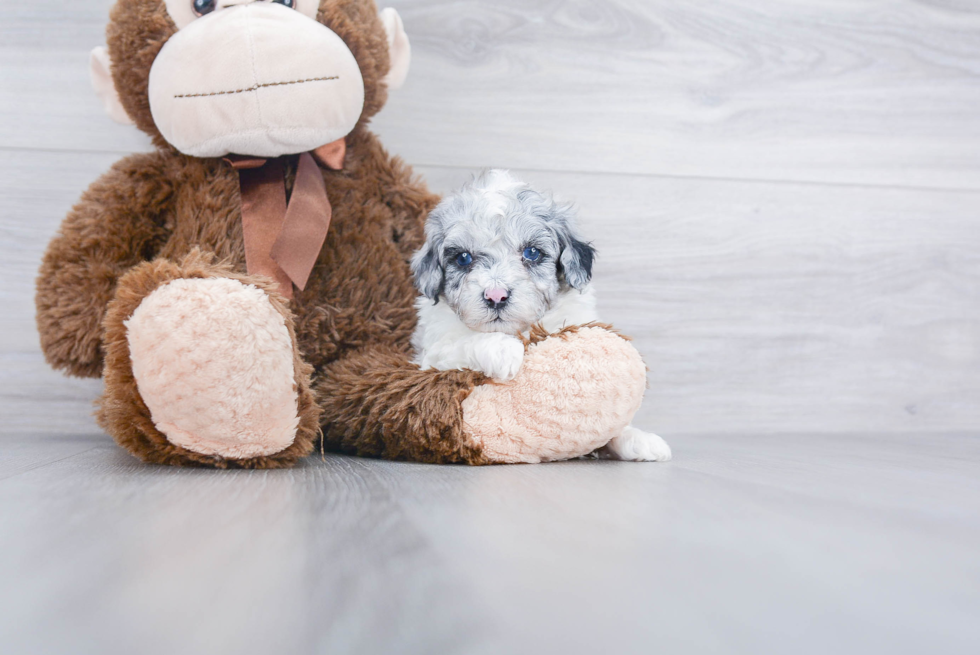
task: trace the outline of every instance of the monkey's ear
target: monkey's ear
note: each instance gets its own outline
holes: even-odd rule
[[[402,20],[395,9],[390,7],[380,11],[380,18],[384,26],[387,35],[390,66],[389,72],[383,80],[389,89],[395,89],[402,86],[407,76],[411,59],[411,48]]]
[[[111,64],[107,48],[101,45],[92,50],[90,57],[90,74],[91,82],[107,113],[117,123],[132,125],[134,121],[128,116],[122,104],[114,84],[110,70]]]

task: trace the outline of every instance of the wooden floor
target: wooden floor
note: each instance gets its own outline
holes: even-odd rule
[[[663,466],[591,461],[474,469],[393,463],[334,456],[312,458],[295,471],[254,473],[171,470],[142,466],[99,435],[77,436],[57,431],[5,438],[0,477],[0,629],[6,653],[820,653],[976,653],[978,641],[980,442],[975,436],[929,437],[790,435],[674,438],[676,461]]]
[[[605,317],[634,337],[650,368],[650,388],[636,423],[665,435],[676,453],[670,464],[643,465],[592,461],[474,470],[315,456],[294,471],[243,473],[175,470],[141,465],[114,446],[89,415],[101,383],[67,379],[45,368],[33,326],[33,279],[45,244],[82,190],[124,153],[150,148],[145,136],[107,120],[87,83],[87,52],[101,42],[110,0],[1,2],[0,15],[0,402],[0,653],[43,653],[938,653],[980,653],[980,68],[980,4],[971,0],[732,0],[702,4],[669,0],[404,0],[395,2],[414,44],[413,71],[374,124],[380,136],[442,192],[484,167],[506,167],[579,205],[582,228],[601,250],[595,278]]]

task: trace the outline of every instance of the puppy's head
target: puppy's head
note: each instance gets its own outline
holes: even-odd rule
[[[545,314],[558,294],[571,288],[583,289],[590,280],[595,250],[574,234],[572,208],[535,191],[505,171],[491,169],[442,201],[428,217],[425,230],[426,242],[413,259],[412,266],[416,285],[420,292],[435,302],[446,301],[469,328],[479,331],[517,333],[527,329]]]

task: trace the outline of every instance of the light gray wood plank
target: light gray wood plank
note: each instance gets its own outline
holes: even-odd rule
[[[151,147],[149,139],[133,127],[116,124],[107,117],[89,82],[89,52],[105,42],[105,29],[112,0],[77,2],[61,0],[40,0],[36,3],[0,2],[0,125],[0,148],[20,147],[24,148],[110,151],[118,153],[145,150]],[[14,156],[7,150],[5,157]]]
[[[47,432],[43,434],[31,433],[29,429],[22,434],[13,434],[9,427],[0,438],[2,453],[0,459],[0,480],[15,476],[40,467],[69,458],[92,449],[106,446],[106,437],[100,433],[80,434],[72,430],[81,422],[76,418],[73,425],[54,425],[49,427]]]
[[[980,425],[980,236],[976,224],[980,193],[749,183],[607,175],[517,172],[535,184],[578,202],[583,233],[595,241],[600,253],[595,275],[603,316],[632,337],[650,367],[650,388],[636,423],[667,436],[689,433],[910,431],[933,432],[976,430]],[[0,316],[4,361],[0,390],[9,401],[10,429],[45,432],[52,421],[87,431],[94,430],[87,403],[99,393],[98,382],[65,380],[47,370],[39,353],[33,317],[33,284],[41,252],[81,189],[112,163],[113,154],[23,152],[0,169],[0,299],[9,310]],[[469,170],[420,168],[435,190],[448,191],[469,177]]]
[[[95,400],[102,392],[102,380],[68,378],[48,367],[40,353],[16,353],[2,352],[0,356],[0,406],[2,410],[3,420],[0,424],[0,435],[36,435],[41,436],[62,435],[102,435],[101,429],[97,426],[93,417]],[[0,476],[4,475],[5,467],[13,462],[8,460],[0,464]]]
[[[334,460],[289,472],[255,473],[177,470],[143,466],[108,444],[8,479],[0,494],[1,605],[5,616],[0,621],[5,653],[272,653],[461,652],[460,642],[474,653],[489,629],[478,620],[483,611],[477,598],[460,603],[466,592],[418,528],[407,521],[390,492],[359,471],[370,465],[358,460]],[[46,491],[36,484],[51,475]]]
[[[448,3],[410,0],[394,3],[403,12],[418,53],[409,86],[376,121],[390,145],[414,163],[720,177],[978,188],[980,122],[974,109],[980,99],[980,6],[913,2],[792,2],[740,0],[717,3],[678,3],[669,1]]]
[[[122,156],[111,153],[83,153],[16,150],[0,161],[0,301],[8,309],[0,314],[0,333],[5,334],[0,352],[37,353],[39,348],[34,319],[34,285],[43,252],[64,218],[84,190]]]
[[[390,105],[374,122],[390,148],[417,164],[656,174],[682,176],[799,180],[979,189],[980,181],[980,4],[962,2],[775,0],[730,0],[708,4],[642,0],[610,0],[603,2],[398,0],[388,3],[399,8],[413,42],[414,62],[406,88],[393,93]],[[147,146],[144,137],[107,121],[87,87],[87,52],[100,43],[109,0],[84,3],[39,0],[31,3],[7,3],[0,7],[0,77],[7,92],[0,97],[0,146],[126,151]]]
[[[402,11],[417,54],[406,90],[398,92],[376,123],[390,146],[414,163],[762,179],[779,179],[980,189],[980,30],[980,4],[903,1],[824,1],[732,0],[709,3],[679,3],[668,0],[623,0],[600,2],[441,2],[434,0],[406,0],[392,3]]]
[[[980,183],[980,119],[974,109],[980,101],[980,5],[917,2],[732,0],[710,3],[634,0],[606,2],[455,2],[406,0],[398,3],[418,53],[407,90],[397,94],[377,123],[389,145],[415,163],[698,176],[977,188]]]
[[[0,627],[6,653],[330,652],[479,653],[597,652],[772,653],[973,653],[980,644],[975,618],[980,606],[980,519],[980,441],[974,436],[923,437],[890,435],[761,437],[746,433],[738,438],[678,437],[672,464],[648,464],[584,461],[553,465],[479,468],[425,466],[328,456],[291,471],[255,472],[190,471],[143,466],[108,445],[0,481]]]

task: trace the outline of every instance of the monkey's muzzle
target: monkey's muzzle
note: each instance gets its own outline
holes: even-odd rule
[[[181,153],[198,157],[221,157],[231,153],[269,158],[309,151],[346,136],[355,126],[363,110],[364,88],[359,66],[343,40],[329,28],[299,12],[275,3],[253,3],[222,10],[193,21],[170,38],[157,56],[149,75],[149,100],[153,118],[163,137]]]

